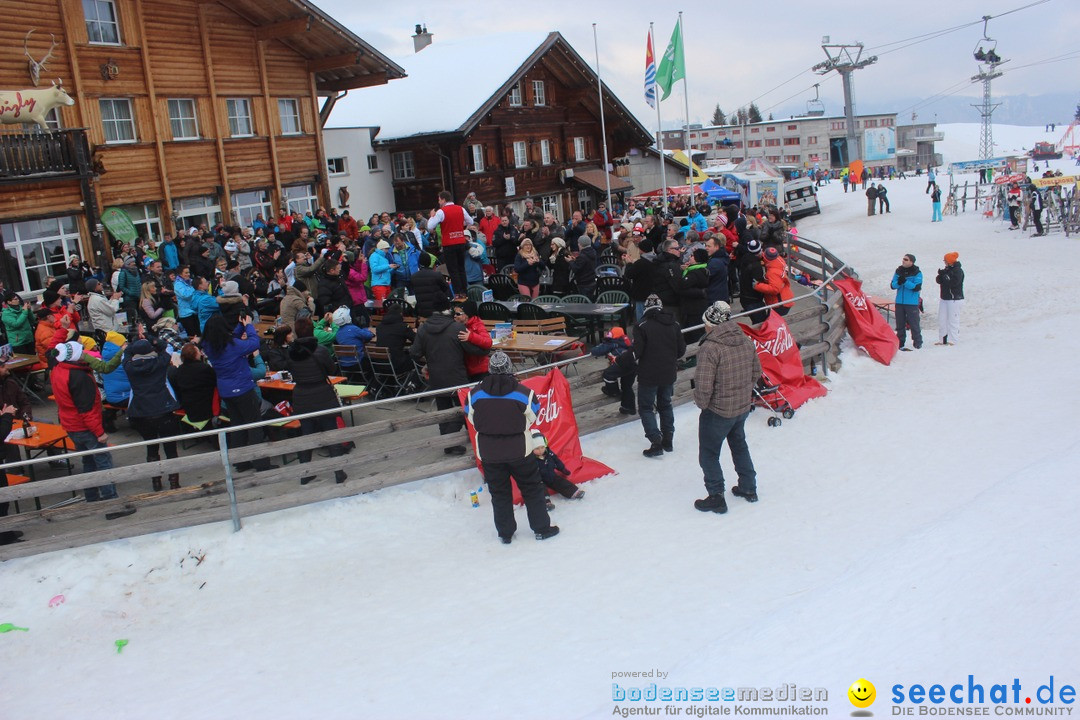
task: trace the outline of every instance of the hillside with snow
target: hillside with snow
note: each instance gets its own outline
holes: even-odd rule
[[[0,563],[0,621],[29,629],[0,634],[0,718],[6,720],[240,718],[298,719],[605,718],[635,709],[680,716],[796,706],[793,702],[719,700],[650,702],[616,699],[631,688],[805,688],[820,699],[798,706],[842,717],[853,711],[846,689],[861,677],[876,684],[875,717],[895,715],[893,686],[968,684],[1020,683],[1021,693],[1008,710],[1073,708],[1041,704],[1036,689],[1054,676],[1055,692],[1079,683],[1077,593],[1080,438],[1076,427],[1080,314],[1059,269],[1075,255],[1078,241],[1059,232],[1037,239],[972,211],[934,224],[923,177],[888,183],[892,213],[867,218],[865,198],[833,183],[821,190],[822,215],[799,221],[800,235],[819,241],[859,271],[868,293],[887,296],[890,277],[904,253],[914,253],[925,277],[924,347],[883,367],[847,346],[826,397],[810,402],[776,429],[759,410],[746,423],[761,501],[752,505],[729,494],[727,515],[697,512],[692,501],[704,496],[697,456],[695,407],[678,407],[674,453],[646,460],[640,423],[632,423],[582,438],[584,452],[619,472],[587,484],[583,501],[555,500],[559,537],[539,543],[520,530],[512,546],[498,543],[485,493],[474,510],[468,495],[481,481],[474,469],[351,498],[248,519],[238,534],[222,523]],[[961,334],[955,347],[936,347],[936,273],[946,252],[957,251],[967,275]],[[946,125],[943,152],[960,160],[979,144],[977,125]],[[994,128],[997,142],[1020,148],[1044,137],[1040,128]],[[722,460],[729,487],[734,477],[727,449]],[[947,699],[939,710],[964,708]]]
[[[1024,155],[1033,148],[1036,142],[1045,142],[1058,143],[1068,128],[1067,124],[1058,125],[1053,133],[1041,126],[1035,127],[993,124],[994,156]],[[936,130],[944,133],[944,141],[935,144],[936,151],[942,154],[944,164],[979,159],[981,123],[949,123],[937,125]],[[1067,164],[1062,172],[1070,172]]]

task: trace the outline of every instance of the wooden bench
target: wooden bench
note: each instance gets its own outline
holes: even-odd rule
[[[30,478],[27,476],[10,473],[6,474],[8,486],[14,486],[30,482]],[[16,513],[21,512],[18,500],[14,500],[14,505]],[[40,510],[40,499],[36,497],[34,498],[38,509]]]

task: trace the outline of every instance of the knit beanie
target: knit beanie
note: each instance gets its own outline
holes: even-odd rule
[[[513,375],[513,363],[507,354],[498,350],[489,357],[489,374],[500,374]]]
[[[80,343],[73,341],[59,344],[56,348],[57,354],[57,362],[63,362],[76,361],[80,359],[83,353],[84,349]]]
[[[708,325],[715,326],[720,324],[729,320],[731,316],[731,307],[727,302],[721,301],[717,301],[708,307],[703,315],[703,321]]]
[[[944,255],[944,260],[947,265],[952,265],[956,263],[959,258],[959,254],[956,252],[951,252]]]
[[[644,302],[644,311],[647,312],[656,309],[660,309],[664,306],[661,300],[656,294],[650,294]]]

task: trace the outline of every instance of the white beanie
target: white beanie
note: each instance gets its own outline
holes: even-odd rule
[[[351,313],[349,308],[342,306],[333,312],[332,321],[334,325],[340,327],[351,323]]]
[[[79,360],[83,354],[84,348],[82,344],[78,342],[71,341],[57,345],[57,358],[58,362],[66,362]]]

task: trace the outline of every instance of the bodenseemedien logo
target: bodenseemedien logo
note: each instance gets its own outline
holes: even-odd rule
[[[860,678],[848,688],[848,697],[853,706],[862,710],[871,706],[876,698],[876,688],[872,683],[864,678]],[[872,713],[857,713],[861,716],[872,715]]]

